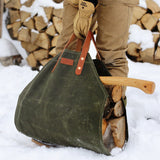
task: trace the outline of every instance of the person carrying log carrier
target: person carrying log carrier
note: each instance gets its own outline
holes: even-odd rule
[[[125,52],[127,48],[128,34],[129,27],[131,22],[132,14],[133,7],[138,4],[139,0],[64,0],[63,27],[62,31],[57,42],[56,50],[57,54],[61,52],[69,39],[73,31],[77,37],[83,41],[85,37],[89,30],[94,30],[95,26],[93,22],[96,18],[98,24],[96,41],[96,45],[101,57],[102,61],[112,76],[116,76],[127,77],[128,73],[128,61],[127,63]],[[113,98],[114,97],[113,93],[119,91],[118,86],[106,86],[106,88],[111,95],[112,93],[112,101],[114,105],[113,108],[104,115],[104,122],[106,126],[110,126],[113,141],[115,146],[122,148],[125,142],[125,131],[126,129],[125,124],[125,120],[123,111],[120,106],[122,105],[121,98]],[[77,40],[73,41],[68,48],[75,51]],[[124,86],[120,92],[122,92],[121,97],[125,98],[125,90]]]

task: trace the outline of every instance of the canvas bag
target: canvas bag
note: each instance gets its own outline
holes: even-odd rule
[[[104,146],[102,138],[102,120],[105,106],[108,95],[107,91],[99,78],[96,67],[99,68],[98,72],[105,75],[111,75],[106,71],[101,70],[101,66],[98,60],[95,60],[95,64],[88,53],[89,45],[92,38],[95,43],[92,33],[89,32],[85,40],[83,47],[82,52],[73,51],[66,49],[71,42],[75,37],[75,35],[72,36],[65,47],[63,52],[52,59],[26,87],[22,92],[19,97],[15,115],[15,124],[17,129],[24,134],[42,142],[53,144],[66,146],[81,147],[92,150],[96,152],[108,155],[110,154],[108,149]]]

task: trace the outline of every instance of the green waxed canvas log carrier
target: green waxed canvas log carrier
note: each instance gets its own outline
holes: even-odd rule
[[[24,134],[42,142],[57,145],[67,146],[80,147],[95,151],[95,152],[109,155],[110,153],[109,149],[105,147],[102,138],[102,119],[106,102],[109,96],[104,86],[100,80],[98,73],[102,76],[110,76],[107,70],[102,67],[100,60],[92,60],[89,54],[87,54],[90,41],[93,36],[91,32],[89,32],[83,46],[82,52],[73,51],[66,49],[75,36],[72,36],[62,53],[53,58],[47,65],[45,65],[38,75],[30,82],[22,92],[19,97],[15,115],[15,124],[17,129]]]

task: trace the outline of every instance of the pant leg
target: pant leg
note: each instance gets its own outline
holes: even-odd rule
[[[57,54],[61,52],[63,49],[65,45],[69,39],[73,32],[73,21],[76,14],[78,10],[78,8],[74,7],[67,2],[67,0],[64,0],[63,6],[64,4],[63,20],[63,29],[58,39],[56,47],[56,52]],[[76,44],[77,40],[76,40],[72,42],[68,48],[68,49],[75,50],[76,48]]]
[[[97,47],[102,57],[104,62],[112,75],[115,76],[122,76],[126,77],[128,74],[128,65],[125,54],[126,48],[127,50],[128,32],[131,21],[133,6],[135,6],[138,2],[138,0],[99,0],[99,6],[97,9],[98,30],[97,37]]]

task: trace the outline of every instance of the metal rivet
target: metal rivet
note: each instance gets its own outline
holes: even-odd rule
[[[81,57],[81,60],[84,60],[84,57]]]
[[[78,70],[81,70],[81,67],[78,67]]]

